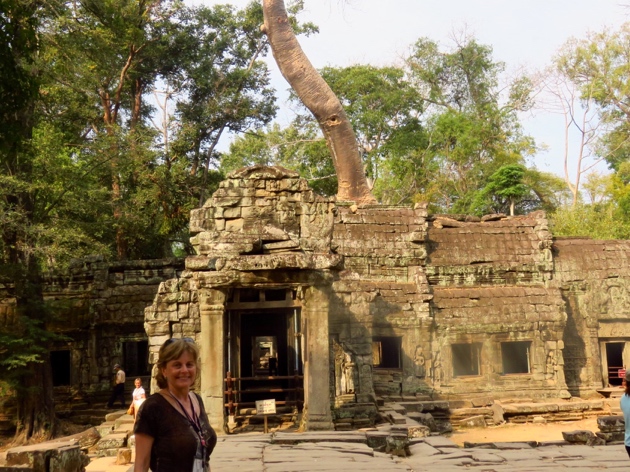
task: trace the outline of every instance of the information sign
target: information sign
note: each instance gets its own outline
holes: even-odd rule
[[[267,399],[265,400],[260,400],[256,401],[256,413],[264,415],[271,414],[276,414],[276,399]]]

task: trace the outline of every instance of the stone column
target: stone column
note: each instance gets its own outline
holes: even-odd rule
[[[203,400],[211,425],[220,435],[224,430],[224,376],[225,372],[223,350],[224,352],[224,314],[225,294],[219,290],[210,290],[199,291],[199,303],[201,323],[201,335],[199,340],[201,372],[201,389],[200,394]]]
[[[308,431],[319,430],[333,430],[329,380],[329,334],[328,323],[329,295],[317,287],[310,287],[305,294],[304,306],[302,310],[302,318],[304,338],[304,385],[305,395],[304,422]]]

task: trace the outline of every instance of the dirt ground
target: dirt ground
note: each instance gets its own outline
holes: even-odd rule
[[[484,428],[472,428],[465,430],[454,432],[450,439],[462,447],[465,442],[477,443],[488,442],[544,441],[550,441],[563,440],[562,431],[589,430],[595,432],[599,431],[596,418],[590,418],[581,421],[559,422],[550,422],[546,424],[506,424]]]

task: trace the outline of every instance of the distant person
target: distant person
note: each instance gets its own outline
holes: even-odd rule
[[[630,458],[630,370],[626,370],[624,381],[625,391],[621,398],[620,402],[620,406],[623,413],[625,424],[625,436],[624,440],[625,448]]]
[[[173,338],[166,341],[159,350],[156,380],[161,390],[147,398],[139,412],[134,428],[135,438],[135,457],[134,472],[147,472],[149,468],[153,472],[210,472],[209,459],[217,441],[217,437],[209,422],[201,397],[190,390],[197,376],[199,351],[191,338]]]
[[[130,407],[129,414],[133,414],[134,418],[134,423],[137,418],[137,415],[140,407],[146,398],[146,394],[144,389],[142,386],[142,381],[140,378],[136,378],[134,381],[135,388],[132,394],[132,402]]]
[[[125,373],[121,368],[120,364],[114,364],[114,385],[113,389],[112,394],[107,405],[108,408],[113,408],[114,403],[116,399],[120,399],[122,409],[126,407],[125,403],[124,392],[124,386],[126,378]]]

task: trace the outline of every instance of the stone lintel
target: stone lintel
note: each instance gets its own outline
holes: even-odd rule
[[[317,270],[334,269],[340,267],[343,260],[342,256],[334,254],[306,254],[290,253],[286,254],[252,255],[226,258],[223,266],[223,270],[253,271],[287,269],[304,269]]]

